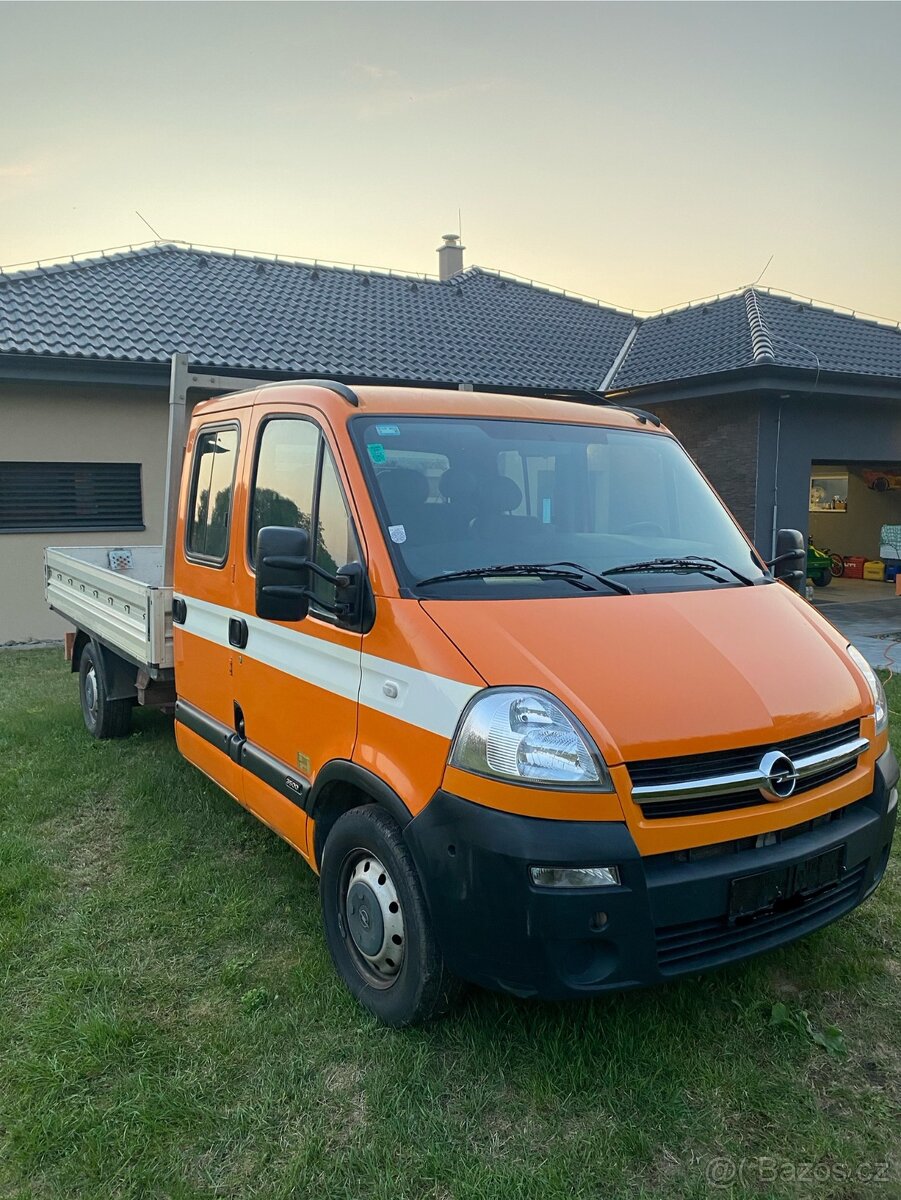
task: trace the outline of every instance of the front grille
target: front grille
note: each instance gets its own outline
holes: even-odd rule
[[[657,866],[666,867],[674,863],[694,863],[772,845],[781,844],[792,839],[843,819],[850,813],[855,811],[866,801],[858,801],[851,805],[826,813],[784,829],[771,831],[764,834],[751,835],[722,842],[660,853],[645,858],[646,867],[651,873]]]
[[[661,787],[693,781],[699,783],[717,776],[756,770],[763,754],[771,750],[780,751],[793,759],[840,747],[860,736],[860,721],[854,720],[828,729],[778,742],[771,742],[745,748],[671,758],[639,761],[626,764],[634,787]],[[740,809],[766,803],[758,788],[752,786],[746,790],[725,795],[697,796],[677,796],[667,800],[642,803],[641,798],[636,798],[645,817],[651,819],[667,819]],[[831,782],[854,769],[857,761],[853,759],[799,780],[794,795],[801,794]]]
[[[827,923],[853,907],[859,894],[865,869],[865,863],[847,875],[839,883],[792,908],[753,918],[743,923],[729,924],[726,916],[656,928],[656,941],[658,963],[662,974],[675,974],[716,965],[754,953],[767,938],[778,935],[780,942],[805,933]]]

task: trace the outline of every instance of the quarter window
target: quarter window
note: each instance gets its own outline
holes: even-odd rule
[[[215,565],[223,565],[228,555],[230,521],[238,442],[238,430],[233,427],[201,430],[196,441],[190,509],[186,541],[187,553]]]

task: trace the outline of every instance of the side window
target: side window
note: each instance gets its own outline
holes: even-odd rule
[[[251,505],[249,557],[253,563],[258,529],[268,526],[281,526],[301,528],[311,534],[314,486],[320,435],[316,425],[304,419],[272,419],[264,425],[260,442]]]
[[[317,519],[317,535],[314,562],[332,575],[349,562],[360,561],[361,557],[332,457],[327,447],[323,446],[322,470]],[[316,597],[328,603],[333,603],[335,599],[335,588],[319,577],[314,575],[313,590]]]
[[[189,555],[208,561],[212,565],[222,565],[227,558],[232,500],[239,434],[235,427],[201,430],[195,445],[190,507],[186,535],[186,550]]]

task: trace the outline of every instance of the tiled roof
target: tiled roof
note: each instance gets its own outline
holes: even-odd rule
[[[901,379],[901,328],[762,289],[749,287],[741,293],[647,318],[639,323],[636,336],[607,389],[614,390],[636,388],[758,366],[776,366]]]
[[[544,389],[623,391],[756,367],[781,367],[901,379],[901,331],[896,327],[756,287],[645,318],[474,267],[447,281],[161,244],[150,247],[0,275],[0,353],[165,364],[174,351],[187,350],[193,366],[252,371]]]
[[[615,388],[630,387],[729,370],[753,364],[752,342],[743,296],[729,297],[700,306],[647,318],[641,322],[631,347],[609,386]]]
[[[901,378],[901,329],[849,314],[821,308],[809,303],[762,291],[757,297],[761,315],[770,333],[777,363],[781,365],[822,370]]]
[[[189,352],[193,364],[221,368],[537,388],[597,389],[609,370],[633,322],[631,315],[473,268],[445,282],[160,245],[105,257],[0,276],[0,352],[154,363],[165,363],[177,349]]]

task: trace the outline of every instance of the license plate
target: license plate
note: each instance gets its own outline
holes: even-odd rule
[[[764,913],[784,903],[800,901],[836,883],[840,877],[845,847],[838,847],[814,858],[791,866],[736,879],[732,883],[730,893],[729,916],[730,920]]]

